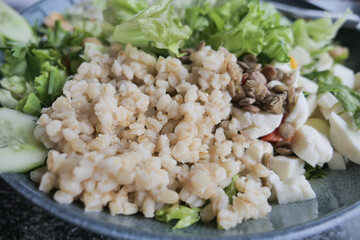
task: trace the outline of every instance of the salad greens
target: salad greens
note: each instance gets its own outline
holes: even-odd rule
[[[229,199],[229,203],[232,204],[233,200],[233,197],[236,196],[237,192],[238,192],[236,188],[236,182],[239,178],[239,175],[234,175],[232,178],[230,185],[228,185],[228,186],[224,188],[225,193],[228,195]]]
[[[187,26],[182,24],[180,18],[175,14],[173,6],[170,5],[171,0],[162,0],[150,6],[132,17],[126,21],[121,23],[115,27],[113,34],[110,37],[110,42],[119,42],[124,44],[129,43],[135,46],[146,48],[150,47],[151,48],[155,47],[159,49],[166,49],[180,57],[179,49],[181,46],[181,41],[184,40],[189,39],[191,32],[190,28]],[[141,10],[142,4],[135,9],[131,10]],[[112,22],[115,19],[111,19]]]
[[[323,168],[319,166],[318,165],[314,167],[313,167],[309,164],[306,163],[305,166],[305,173],[304,175],[308,180],[313,179],[323,178],[327,176],[328,174],[325,170],[321,169]]]
[[[299,19],[294,22],[292,26],[295,41],[295,45],[302,46],[310,52],[318,51],[320,49],[330,44],[333,39],[336,35],[338,31],[345,21],[347,17],[352,12],[348,9],[341,18],[334,23],[333,24],[329,15],[323,18],[306,22],[304,19]]]
[[[238,57],[246,53],[257,55],[261,54],[268,59],[274,59],[278,61],[289,61],[288,53],[291,49],[293,44],[293,37],[290,23],[285,20],[283,16],[272,7],[270,11],[264,9],[272,5],[261,3],[257,1],[249,1],[243,0],[239,1],[233,0],[231,1],[218,1],[212,8],[208,2],[199,6],[186,9],[185,18],[185,22],[189,25],[193,32],[192,38],[188,42],[187,46],[193,46],[202,40],[209,44],[215,49],[222,46],[238,56]]]
[[[108,0],[106,8],[103,13],[104,19],[109,23],[113,25],[117,25],[120,24],[129,19],[141,11],[148,7],[148,2],[145,0],[137,0],[133,1],[123,0]]]
[[[78,66],[83,60],[79,57],[83,50],[82,42],[87,38],[93,35],[80,29],[76,29],[72,34],[61,27],[59,21],[56,21],[54,29],[36,28],[40,33],[44,34],[44,38],[36,44],[29,42],[24,44],[8,42],[4,53],[5,63],[0,67],[0,71],[3,78],[0,82],[2,88],[0,94],[0,104],[6,107],[14,108],[20,111],[33,115],[38,116],[42,108],[51,106],[52,102],[62,94],[62,89],[69,75],[73,74],[76,70]]]
[[[249,53],[255,55],[263,62],[286,62],[290,61],[289,52],[296,46],[300,46],[310,53],[313,60],[320,54],[329,52],[335,48],[333,39],[351,11],[346,11],[342,17],[333,24],[329,16],[308,22],[300,19],[292,23],[278,12],[271,4],[253,0],[229,0],[205,1],[195,0],[183,5],[181,0],[160,0],[150,6],[146,0],[92,0],[93,4],[103,11],[102,18],[95,23],[72,14],[69,18],[74,21],[75,30],[71,33],[62,28],[60,22],[56,21],[53,29],[41,27],[30,28],[27,23],[23,26],[27,33],[25,43],[18,39],[5,36],[4,27],[9,28],[9,24],[0,17],[0,46],[3,47],[5,63],[0,66],[1,79],[0,84],[0,106],[11,108],[38,117],[43,107],[49,107],[62,93],[63,86],[83,61],[90,61],[88,52],[94,48],[105,53],[111,43],[132,44],[156,56],[166,56],[170,55],[180,57],[186,54],[180,51],[184,48],[194,48],[200,41],[204,41],[214,49],[224,47],[239,58]],[[353,114],[356,126],[360,129],[360,93],[341,84],[341,79],[337,77],[329,70],[320,72],[314,71],[316,60],[301,69],[308,70],[305,76],[318,84],[319,88],[318,93],[331,92],[342,104],[345,110]],[[200,208],[191,208],[184,205],[175,204],[156,211],[155,216],[157,220],[167,222],[178,220],[173,229],[185,228],[200,220]],[[313,167],[307,163],[305,177],[309,179],[324,177],[328,174],[318,166]],[[236,185],[239,175],[234,175],[230,184],[224,188],[231,205],[237,193]],[[348,56],[348,51],[334,58],[334,62],[343,62]],[[104,46],[84,41],[95,36]],[[36,32],[42,36],[38,39],[32,33]],[[18,22],[24,21],[20,15]],[[40,149],[41,155],[46,150]],[[306,96],[311,94],[304,92]]]
[[[296,20],[293,24],[279,13],[271,4],[260,2],[256,0],[204,1],[193,1],[182,9],[174,9],[182,5],[177,2],[173,3],[169,0],[161,0],[150,6],[146,0],[107,0],[105,4],[94,0],[94,4],[100,9],[104,8],[103,14],[104,20],[101,24],[102,29],[92,30],[85,24],[81,24],[71,33],[62,28],[60,22],[56,22],[54,29],[35,27],[36,31],[44,36],[40,41],[24,43],[7,42],[5,53],[5,62],[1,67],[1,74],[3,79],[0,83],[3,88],[0,92],[0,105],[17,109],[35,115],[39,115],[41,107],[48,107],[61,94],[61,90],[68,76],[74,73],[80,64],[85,60],[89,60],[84,52],[84,39],[95,36],[103,42],[130,44],[141,48],[155,55],[170,55],[182,56],[186,53],[180,53],[179,48],[194,47],[202,40],[216,49],[221,46],[240,57],[247,53],[255,54],[264,62],[276,61],[281,62],[289,61],[288,53],[296,45],[302,46],[314,54],[333,49],[332,41],[336,33],[345,20],[350,11],[346,12],[343,17],[333,24],[329,17],[307,22],[303,20]],[[334,93],[344,105],[345,109],[353,112],[354,116],[358,116],[357,95],[340,85],[331,88]],[[94,46],[85,44],[85,50]],[[342,62],[347,56],[339,56]]]
[[[162,209],[157,210],[155,213],[156,220],[161,221],[168,222],[174,219],[179,219],[173,229],[179,229],[187,227],[194,223],[199,221],[200,220],[199,211],[200,213],[200,208],[190,208],[182,205],[176,204],[174,204],[174,205],[166,207]]]

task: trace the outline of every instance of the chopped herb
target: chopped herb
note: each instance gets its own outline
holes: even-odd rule
[[[305,165],[305,169],[306,171],[304,175],[308,180],[313,179],[325,178],[328,174],[325,170],[321,169],[323,168],[319,166],[318,165],[314,167],[306,163]]]
[[[303,91],[303,93],[306,98],[311,95],[309,92],[305,91]]]
[[[224,188],[225,193],[228,195],[229,199],[229,203],[232,204],[233,200],[233,196],[236,196],[237,192],[238,192],[236,188],[236,182],[238,178],[239,180],[239,175],[234,175],[231,182],[228,186]]]
[[[166,207],[162,209],[157,210],[155,213],[156,220],[161,221],[168,222],[174,219],[179,219],[173,229],[181,229],[189,226],[199,221],[200,219],[199,213],[201,209],[199,208],[192,208],[185,206],[177,204],[174,204],[174,205]]]

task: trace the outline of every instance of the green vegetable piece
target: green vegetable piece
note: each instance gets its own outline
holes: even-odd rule
[[[344,60],[347,60],[349,56],[349,51],[348,51],[344,52],[345,53],[339,55],[334,58],[335,63],[339,63],[342,64],[346,61]]]
[[[189,226],[199,221],[200,217],[198,213],[200,212],[200,208],[191,208],[177,204],[174,204],[174,205],[157,210],[155,213],[156,220],[168,222],[174,219],[179,219],[179,220],[173,228],[174,229],[181,229]]]
[[[45,30],[47,39],[45,42],[42,42],[43,47],[48,47],[59,48],[64,45],[64,41],[68,36],[70,33],[61,27],[61,24],[59,20],[56,20],[55,24],[54,29],[50,29],[50,28]]]
[[[39,116],[42,108],[41,102],[37,96],[33,93],[31,93],[26,97],[24,98],[19,101],[16,107],[16,110],[21,111],[28,114],[36,116]]]
[[[20,76],[24,76],[26,72],[27,68],[27,63],[25,58],[28,51],[28,46],[23,44],[22,45],[18,44],[20,45],[13,46],[13,48],[5,51],[4,56],[5,63],[0,66],[0,70],[4,78],[5,77],[11,77],[15,75]]]
[[[56,100],[56,98],[60,96],[62,92],[62,89],[66,81],[66,76],[64,72],[56,67],[52,66],[49,62],[45,62],[42,66],[43,71],[41,75],[40,75],[34,79],[36,94],[43,104],[47,107],[51,106],[52,102]]]
[[[285,62],[289,60],[288,53],[291,49],[293,44],[293,36],[291,27],[289,22],[285,20],[272,5],[261,3],[257,1],[237,0],[229,1],[217,1],[214,7],[210,7],[209,2],[199,6],[187,8],[185,15],[185,22],[189,25],[193,32],[189,41],[187,41],[187,47],[192,47],[202,40],[209,44],[215,49],[222,46],[238,56],[248,53],[261,56],[269,61],[273,60]]]
[[[70,34],[69,34],[62,40],[64,41],[63,45],[70,46],[81,46],[85,39],[93,36],[94,35],[88,32],[83,29],[77,28],[75,28],[74,32]]]
[[[225,32],[220,32],[216,33],[213,37],[209,39],[209,42],[216,50],[222,43],[225,48],[239,56],[245,53],[250,53],[256,55],[260,53],[263,47],[264,43],[264,38],[265,34],[264,30],[260,27],[262,19],[261,16],[265,13],[260,8],[259,4],[249,4],[247,13],[239,23],[230,31]]]
[[[312,52],[311,54],[314,58],[315,57],[325,52],[328,52],[332,50],[333,48],[334,50],[334,45],[332,44],[328,44],[330,45],[327,45],[323,47],[318,50]]]
[[[181,44],[181,41],[189,38],[191,31],[189,27],[185,25],[183,26],[178,16],[174,13],[174,9],[170,4],[171,0],[162,0],[145,9],[121,24],[116,26],[113,34],[110,38],[110,42],[129,43],[133,45],[144,48],[149,47],[155,47],[161,49],[166,49],[180,57],[181,55],[178,50]]]
[[[306,98],[311,95],[309,92],[305,91],[303,91],[303,93]]]
[[[5,89],[0,89],[0,105],[4,107],[11,108],[15,108],[19,101],[12,96],[10,91]]]
[[[302,18],[294,22],[292,27],[293,29],[295,44],[303,47],[309,51],[309,52],[313,52],[318,50],[329,44],[336,35],[338,31],[345,21],[347,17],[352,12],[349,10],[347,10],[342,17],[338,19],[334,24],[329,16],[323,18],[306,22]]]
[[[224,188],[225,193],[228,195],[229,199],[229,203],[232,204],[233,200],[233,196],[236,196],[237,192],[238,192],[236,188],[236,182],[239,178],[239,175],[234,175],[231,182],[228,186]]]
[[[360,128],[360,109],[359,106],[355,112],[354,110],[353,116],[355,124],[355,125],[359,130]]]
[[[305,166],[305,171],[306,171],[304,175],[308,180],[313,179],[324,178],[329,174],[319,166],[313,167],[310,165],[306,163]]]
[[[263,54],[267,55],[269,58],[274,59],[281,62],[288,62],[290,59],[288,55],[288,52],[292,49],[293,37],[292,31],[289,27],[285,27],[281,26],[280,27],[276,27],[266,30],[264,40],[265,38],[265,46],[263,49]]]
[[[118,25],[134,16],[134,15],[148,7],[148,5],[147,1],[143,0],[109,0],[106,2],[107,8],[108,9],[104,10],[103,15],[106,21],[113,25]]]

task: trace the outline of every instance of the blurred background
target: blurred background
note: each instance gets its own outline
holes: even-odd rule
[[[344,12],[347,8],[351,8],[352,9],[354,13],[360,14],[360,0],[277,0],[274,2],[281,2],[285,4],[296,4],[301,6],[301,1],[302,2],[306,2],[330,12],[338,12],[336,13]],[[16,10],[21,11],[28,7],[36,2],[40,1],[38,0],[3,0],[15,8]],[[305,8],[310,5],[302,5]]]

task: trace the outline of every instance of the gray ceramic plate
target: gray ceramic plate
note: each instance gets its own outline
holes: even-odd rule
[[[146,219],[139,214],[134,216],[112,216],[106,212],[98,213],[87,213],[83,211],[80,203],[65,205],[58,204],[48,195],[37,190],[37,185],[30,180],[27,174],[3,174],[2,178],[26,197],[55,215],[71,223],[92,231],[108,236],[127,239],[208,239],[212,238],[233,239],[277,239],[300,238],[324,231],[352,218],[360,212],[360,166],[349,163],[347,171],[330,171],[327,178],[310,181],[318,199],[280,206],[274,205],[270,214],[262,219],[254,220],[249,220],[228,231],[217,230],[215,222],[204,224],[200,223],[183,230],[171,230],[171,225],[156,221],[152,219]],[[37,20],[41,21],[47,14],[53,11],[63,11],[72,4],[73,0],[45,0],[22,13],[32,24]],[[344,44],[349,46],[354,39],[360,39],[360,34],[356,32],[348,32],[344,31],[340,35]],[[352,56],[360,56],[359,47],[353,44],[351,48]],[[349,66],[359,71],[359,65],[350,59]]]

